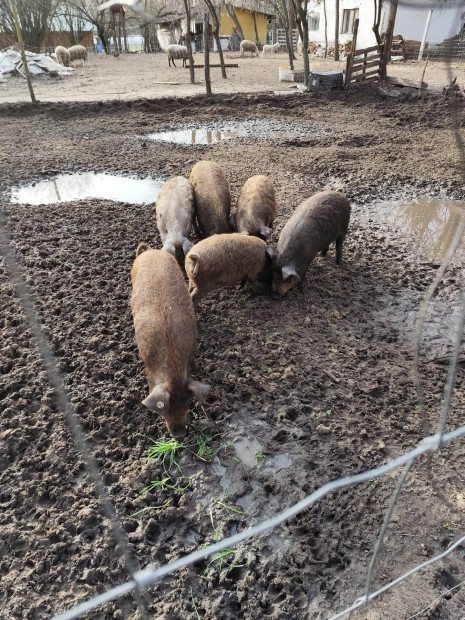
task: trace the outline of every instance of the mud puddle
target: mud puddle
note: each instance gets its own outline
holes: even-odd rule
[[[216,144],[222,141],[235,139],[250,138],[263,141],[273,139],[307,139],[325,135],[328,131],[320,126],[307,124],[299,125],[278,120],[250,120],[242,122],[229,122],[216,126],[194,126],[172,127],[165,131],[148,134],[145,139],[157,142],[167,142],[182,145],[201,145]]]
[[[149,178],[143,179],[137,179],[101,173],[77,173],[60,175],[52,179],[39,181],[24,187],[13,188],[11,192],[11,203],[31,205],[52,204],[76,200],[93,199],[105,199],[139,205],[154,203],[164,181]]]
[[[402,233],[413,239],[416,245],[416,252],[426,260],[442,261],[452,243],[457,228],[465,216],[465,202],[428,197],[422,197],[415,200],[402,199],[375,203],[368,208],[369,219],[388,225],[392,229]],[[462,244],[458,248],[456,258],[463,259],[465,255]]]

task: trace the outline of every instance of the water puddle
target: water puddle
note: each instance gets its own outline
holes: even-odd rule
[[[149,134],[147,138],[153,141],[169,142],[170,143],[188,145],[205,145],[214,144],[236,137],[237,133],[232,130],[198,128],[194,129],[185,129]]]
[[[273,119],[271,120],[254,120],[239,122],[229,122],[216,126],[185,126],[148,134],[145,138],[151,141],[172,143],[182,145],[203,145],[216,144],[222,141],[240,138],[248,138],[256,140],[279,139],[305,139],[317,137],[327,133],[323,128],[315,125],[299,125],[289,122]]]
[[[263,468],[262,467],[263,471],[272,471],[277,472],[283,469],[287,468],[292,464],[292,460],[288,453],[282,453],[272,456],[273,457],[267,456],[266,459],[265,464]]]
[[[88,199],[105,199],[139,205],[154,203],[164,182],[149,178],[143,179],[137,179],[101,173],[78,173],[76,174],[63,174],[52,179],[35,182],[27,186],[13,189],[11,193],[11,202],[21,204],[34,205],[51,204]]]
[[[399,231],[412,236],[416,240],[417,250],[425,259],[441,261],[444,257],[453,239],[456,230],[459,224],[465,216],[465,202],[427,197],[422,197],[414,201],[406,200],[397,200],[372,204],[368,209],[370,218],[382,222]],[[460,249],[460,256],[463,256],[463,243]]]
[[[261,446],[259,442],[255,438],[251,439],[243,438],[234,442],[234,447],[237,456],[245,466],[254,467],[257,463],[256,454],[260,452]]]

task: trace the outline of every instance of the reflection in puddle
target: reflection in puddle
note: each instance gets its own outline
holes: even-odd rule
[[[268,120],[258,119],[240,122],[229,121],[217,126],[201,126],[191,127],[185,126],[160,132],[150,133],[144,138],[152,141],[165,142],[183,145],[205,145],[216,144],[222,141],[237,138],[245,138],[262,141],[272,139],[304,139],[313,138],[329,133],[326,129],[315,124],[298,124],[274,119]]]
[[[53,179],[40,181],[25,187],[12,189],[11,202],[16,203],[33,205],[50,204],[87,199],[105,199],[133,204],[149,204],[155,201],[163,182],[148,178],[142,180],[108,174],[85,173],[77,174],[61,175]]]
[[[371,205],[370,214],[376,218],[408,234],[413,234],[416,240],[419,252],[428,260],[442,260],[452,242],[458,225],[465,216],[465,203],[451,200],[441,200],[429,197],[420,198],[415,202],[406,202],[397,201],[383,202]]]
[[[198,128],[196,129],[186,129],[148,134],[150,135],[146,136],[149,140],[191,145],[199,144],[200,145],[213,144],[236,137],[237,133],[233,130],[212,129]]]

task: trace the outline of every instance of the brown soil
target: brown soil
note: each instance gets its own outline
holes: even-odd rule
[[[416,254],[413,240],[363,216],[373,199],[443,193],[464,200],[463,170],[451,125],[449,102],[441,97],[385,99],[368,87],[349,93],[277,96],[261,95],[103,103],[7,104],[0,108],[3,149],[0,200],[9,224],[12,244],[82,424],[126,532],[137,565],[162,564],[274,514],[329,481],[375,467],[415,446],[437,423],[447,369],[433,360],[450,349],[444,341],[426,340],[422,349],[421,372],[427,405],[425,429],[411,377],[411,343],[402,331],[402,297],[408,292],[417,308],[439,265]],[[163,490],[140,497],[143,486],[165,477],[163,465],[145,460],[150,439],[165,436],[165,426],[139,404],[147,389],[134,342],[129,304],[131,266],[136,245],[142,238],[159,246],[153,209],[99,200],[34,207],[9,204],[8,188],[62,172],[90,170],[165,178],[188,173],[199,158],[214,159],[226,169],[234,198],[248,176],[264,173],[275,183],[279,205],[274,238],[296,205],[315,191],[342,187],[355,205],[341,269],[335,264],[333,252],[311,265],[304,288],[281,301],[237,289],[215,290],[200,305],[197,377],[213,385],[206,409],[214,422],[207,421],[195,406],[190,442],[201,429],[217,435],[212,444],[220,450],[215,463],[205,463],[185,449],[169,474],[181,485],[181,473],[192,478],[186,492]],[[41,620],[128,578],[98,501],[49,384],[19,302],[3,263],[0,268],[2,317],[0,476],[0,618]],[[396,479],[394,475],[333,494],[279,528],[239,547],[233,566],[208,570],[206,561],[164,579],[145,596],[151,617],[171,619],[321,619],[341,609],[363,593],[367,565]],[[423,458],[415,464],[404,488],[387,535],[374,580],[375,588],[441,551],[463,533],[465,451],[463,442],[456,442],[433,458],[430,469]],[[136,136],[186,122],[213,123],[219,119],[299,122],[299,136],[260,141],[252,137],[206,146],[187,147],[146,142]],[[465,578],[465,552],[461,549],[386,595],[355,619],[404,620]],[[465,603],[460,587],[419,618],[457,620]],[[127,597],[89,614],[94,620],[138,618],[133,598]],[[435,299],[451,308],[463,284],[459,263],[452,266]],[[464,367],[459,368],[449,428],[463,424],[465,410]],[[247,438],[263,456],[250,466],[236,460],[235,440]],[[399,304],[395,322],[378,316],[390,299]],[[463,119],[462,102],[458,100],[460,123]],[[134,512],[168,503],[165,508]]]

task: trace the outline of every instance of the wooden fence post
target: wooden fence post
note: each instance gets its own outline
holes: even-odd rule
[[[359,19],[357,18],[354,23],[354,27],[352,43],[352,49],[349,55],[348,55],[346,67],[346,72],[345,87],[348,88],[350,83],[353,62],[354,62],[357,40],[359,23]]]
[[[17,1],[13,0],[12,5],[12,9],[16,32],[20,48],[23,65],[26,78],[32,102],[37,103],[33,89],[30,75],[28,67],[26,55],[25,56],[24,42],[20,25],[17,12],[16,2]]]

